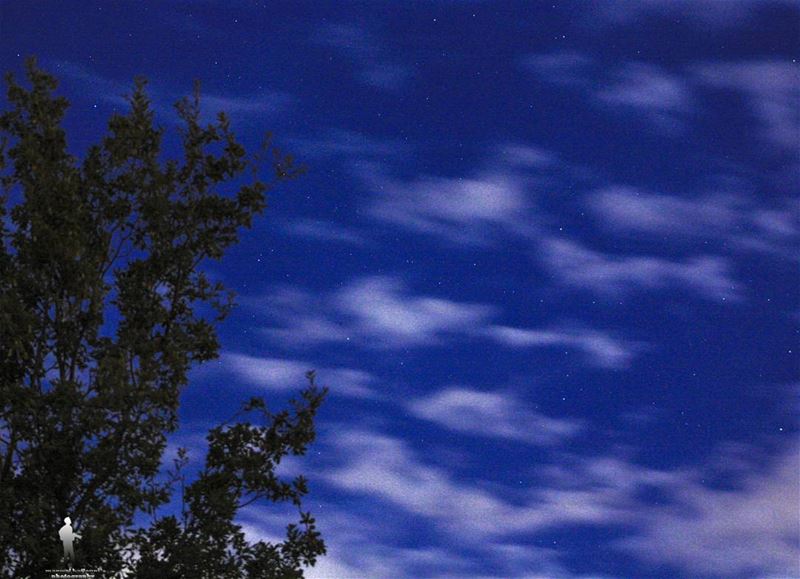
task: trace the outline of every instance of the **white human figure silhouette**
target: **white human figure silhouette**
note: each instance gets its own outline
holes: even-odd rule
[[[59,535],[62,541],[64,550],[64,556],[69,559],[70,567],[73,564],[75,559],[73,547],[73,541],[82,537],[78,534],[73,532],[70,517],[64,518],[65,525],[60,528]]]

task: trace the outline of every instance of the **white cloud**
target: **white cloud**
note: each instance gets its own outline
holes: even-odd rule
[[[402,226],[413,231],[437,235],[459,244],[483,244],[495,233],[501,231],[522,234],[531,230],[532,216],[532,205],[525,190],[525,180],[508,172],[485,174],[470,178],[423,177],[407,183],[384,179],[375,198],[368,211],[371,216],[379,220]]]
[[[680,501],[676,506],[651,509],[645,516],[646,523],[639,534],[619,541],[617,546],[650,563],[675,565],[694,572],[726,576],[737,576],[773,573],[800,577],[800,533],[798,529],[800,518],[800,449],[795,445],[766,472],[753,473],[741,480],[736,490],[713,490],[691,482],[676,490]]]
[[[415,416],[468,435],[513,440],[538,445],[547,445],[556,444],[577,434],[581,429],[581,423],[576,420],[551,418],[526,408],[523,402],[514,398],[511,393],[490,392],[458,387],[451,387],[428,396],[411,401],[407,406]]]
[[[517,142],[501,142],[491,148],[490,154],[478,171],[462,176],[444,176],[420,175],[410,178],[396,178],[383,163],[368,160],[351,164],[354,173],[371,195],[367,202],[366,213],[376,220],[398,226],[415,234],[421,233],[437,237],[452,244],[463,246],[489,245],[501,238],[513,237],[530,238],[540,234],[544,213],[536,207],[534,189],[549,185],[566,172],[574,179],[579,169],[562,161],[557,153],[530,144]]]
[[[571,51],[559,51],[550,53],[528,55],[522,62],[523,68],[546,83],[578,89],[586,94],[594,104],[613,109],[627,114],[631,111],[642,113],[646,118],[663,129],[671,131],[682,127],[682,119],[691,110],[693,102],[691,87],[684,77],[651,63],[631,61],[608,68],[583,53]]]
[[[365,84],[388,91],[396,91],[402,89],[412,76],[412,72],[409,67],[402,65],[387,63],[374,63],[366,66],[358,76]]]
[[[497,152],[499,161],[506,166],[513,167],[541,169],[553,166],[557,161],[556,155],[552,152],[545,149],[527,144],[515,143],[508,143],[497,148]]]
[[[87,95],[96,94],[98,99],[115,105],[125,107],[129,106],[126,96],[132,93],[134,86],[133,79],[126,79],[126,81],[113,80],[97,74],[85,65],[66,61],[62,61],[55,64],[59,74],[63,74],[68,80],[76,81],[85,86]]]
[[[674,564],[688,576],[709,573],[736,575],[797,574],[800,551],[797,523],[800,505],[796,499],[800,486],[799,446],[793,442],[770,468],[755,474],[755,465],[750,463],[750,473],[735,490],[713,489],[702,484],[709,472],[705,466],[668,471],[654,469],[635,464],[618,453],[595,457],[561,456],[559,462],[537,468],[542,480],[523,501],[510,501],[476,481],[457,479],[442,466],[425,463],[404,441],[375,432],[362,430],[340,430],[331,442],[340,452],[341,464],[321,474],[330,485],[372,500],[384,501],[422,518],[462,549],[501,544],[509,537],[576,525],[624,528],[624,538],[610,541],[609,547],[630,553],[645,563]],[[656,488],[666,499],[661,505],[644,500],[642,492]]]
[[[617,103],[647,110],[651,109],[661,111],[681,111],[687,108],[689,100],[684,82],[674,75],[669,74],[657,66],[640,62],[633,62],[625,65],[617,74],[617,82],[611,86],[598,91],[597,96],[611,103]]]
[[[614,229],[663,234],[680,234],[694,236],[712,236],[733,226],[739,219],[739,208],[742,204],[742,199],[730,196],[705,197],[697,199],[687,199],[665,195],[659,195],[624,186],[614,186],[598,190],[589,196],[589,205],[603,226]]]
[[[650,256],[629,256],[609,255],[589,249],[573,241],[551,238],[543,241],[540,252],[542,261],[561,283],[610,295],[622,293],[634,289],[660,289],[666,287],[687,288],[708,299],[733,301],[741,298],[736,282],[731,278],[729,262],[722,257],[706,256],[696,257],[681,262]]]
[[[230,370],[243,382],[267,389],[282,391],[296,391],[308,384],[305,375],[307,371],[317,369],[318,385],[329,386],[331,394],[363,398],[375,397],[376,393],[369,388],[375,379],[368,373],[360,370],[348,368],[320,368],[313,364],[305,361],[289,359],[258,357],[235,353],[224,353],[221,358],[224,367]]]
[[[409,296],[400,281],[384,276],[374,276],[361,279],[341,290],[334,299],[337,309],[352,318],[352,327],[356,333],[366,337],[371,341],[383,342],[390,345],[416,345],[435,342],[440,336],[457,333],[464,334],[477,325],[483,325],[493,313],[494,307],[481,304],[462,303],[440,298]]]
[[[361,233],[338,224],[321,220],[305,219],[300,219],[289,223],[286,227],[286,231],[290,234],[295,236],[318,241],[327,242],[333,242],[351,245],[362,246],[367,243],[366,237]]]
[[[636,62],[625,64],[615,75],[611,85],[596,92],[596,97],[605,102],[616,105],[621,105],[642,111],[649,114],[658,122],[674,120],[676,114],[688,111],[690,104],[689,88],[683,79],[651,64]]]
[[[259,93],[242,96],[234,96],[202,92],[200,98],[201,110],[205,118],[212,118],[221,112],[227,113],[233,118],[241,117],[260,116],[267,114],[273,114],[285,110],[292,100],[287,94],[273,91],[263,91]]]
[[[338,318],[328,303],[327,297],[292,287],[279,287],[273,289],[268,295],[258,298],[243,298],[243,304],[260,313],[265,313],[277,325],[261,328],[259,332],[275,341],[290,347],[328,343],[346,342],[355,337],[345,321]]]
[[[629,366],[636,353],[643,348],[643,344],[629,342],[616,338],[608,333],[579,326],[562,326],[546,329],[517,328],[497,325],[489,328],[486,332],[490,337],[507,346],[521,348],[554,347],[578,348],[597,366],[608,368],[624,368]]]
[[[582,352],[591,364],[603,368],[625,368],[644,347],[641,343],[628,341],[603,331],[572,323],[539,328],[514,328],[494,323],[500,313],[497,308],[487,304],[462,302],[426,295],[414,295],[399,279],[388,276],[367,276],[355,280],[338,291],[325,295],[316,295],[296,289],[277,289],[264,299],[246,299],[246,304],[267,312],[277,325],[261,329],[262,334],[286,346],[304,346],[326,343],[351,343],[371,349],[405,348],[441,344],[446,338],[475,337],[491,340],[510,348],[574,348]]]
[[[405,86],[412,76],[412,69],[404,64],[398,63],[384,47],[378,37],[366,29],[352,24],[329,24],[318,30],[314,37],[314,42],[334,48],[353,62],[357,68],[356,76],[363,84],[388,91],[397,91]]]
[[[320,135],[316,135],[312,137],[296,138],[292,140],[304,157],[318,158],[325,157],[340,157],[344,159],[359,158],[387,158],[402,157],[410,151],[409,145],[404,142],[395,139],[379,138],[352,131],[339,129],[332,129]]]
[[[771,208],[759,207],[752,201],[742,196],[724,195],[713,195],[691,198],[655,194],[629,187],[613,186],[594,192],[589,196],[589,205],[601,225],[609,229],[625,232],[654,234],[675,240],[694,238],[714,239],[732,247],[796,259],[795,243],[800,235],[800,214],[795,202],[774,202]]]
[[[322,502],[313,507],[313,512],[327,548],[327,554],[319,559],[314,567],[304,569],[304,575],[310,579],[335,579],[348,578],[369,579],[434,577],[447,578],[467,577],[490,579],[480,571],[488,565],[505,576],[524,577],[528,579],[560,577],[572,577],[558,563],[555,549],[500,542],[489,542],[476,546],[479,557],[470,556],[447,542],[447,538],[417,538],[415,547],[403,544],[403,538],[410,533],[402,519],[395,519],[381,508],[381,516],[373,515],[374,506],[361,511],[354,509],[346,511],[336,502]],[[249,506],[241,524],[248,539],[269,541],[275,543],[282,542],[286,522],[291,520],[291,515],[269,516]]]
[[[205,91],[201,91],[200,99],[201,113],[204,120],[214,119],[219,112],[227,112],[232,119],[283,112],[293,100],[291,96],[282,92],[262,90],[254,94],[236,96]],[[89,99],[93,95],[98,99],[125,108],[129,106],[125,96],[132,94],[134,86],[133,80],[123,81],[106,78],[83,65],[70,62],[59,62],[56,67],[68,78],[84,85],[83,94]],[[177,113],[174,108],[174,104],[183,97],[191,95],[192,87],[188,86],[183,89],[177,89],[173,87],[166,88],[162,82],[151,81],[147,89],[153,108],[158,114],[168,118],[177,119]]]
[[[796,154],[800,145],[800,109],[795,105],[800,99],[800,67],[789,60],[770,59],[733,62],[706,62],[671,72],[653,63],[630,61],[610,68],[602,66],[593,59],[581,53],[563,51],[546,54],[529,55],[522,61],[523,68],[549,84],[570,86],[582,91],[597,103],[639,111],[661,127],[670,130],[681,127],[684,118],[697,110],[701,90],[732,91],[744,96],[750,113],[761,123],[760,132],[763,139],[779,148]],[[650,4],[671,4],[685,8],[690,3],[671,0],[659,1]],[[744,6],[750,2],[715,2],[711,0],[715,5]],[[708,10],[693,9],[697,14],[713,12]],[[644,6],[648,2],[637,2]]]
[[[754,212],[752,218],[754,225],[766,234],[774,237],[785,238],[790,238],[800,235],[800,216],[798,212],[799,208],[795,202],[795,206],[784,210],[775,210],[761,209]]]
[[[586,459],[575,465],[553,486],[533,490],[525,503],[510,502],[476,484],[455,480],[443,467],[424,464],[404,441],[387,435],[363,430],[345,430],[338,433],[330,443],[338,449],[344,458],[342,465],[322,473],[328,483],[345,490],[378,498],[429,519],[442,531],[451,534],[468,543],[476,543],[573,524],[629,523],[637,519],[637,505],[632,504],[630,494],[642,483],[661,485],[673,482],[678,475],[636,467],[618,459]]]
[[[432,520],[440,529],[452,532],[471,541],[478,541],[489,536],[506,534],[515,530],[507,525],[516,517],[516,508],[490,493],[455,481],[442,468],[421,463],[405,442],[393,437],[367,431],[348,430],[340,433],[331,442],[346,459],[341,467],[333,469],[323,475],[330,484],[349,491],[379,498]]]
[[[655,16],[680,20],[701,28],[706,34],[716,29],[724,29],[739,26],[760,9],[772,7],[797,6],[797,0],[595,0],[595,10],[586,10],[590,17],[589,24],[593,27],[603,23],[615,25],[628,24],[642,25],[643,18]]]
[[[581,52],[564,50],[540,54],[531,54],[523,58],[521,63],[523,68],[549,83],[572,86],[587,86],[595,61]]]
[[[494,314],[494,307],[482,304],[458,302],[438,297],[413,295],[399,279],[387,276],[368,276],[359,278],[337,291],[321,296],[295,289],[278,290],[263,300],[248,300],[249,304],[271,313],[271,317],[282,326],[261,329],[263,334],[290,346],[303,346],[311,344],[331,342],[349,342],[373,349],[413,347],[440,343],[443,338],[468,334],[474,327],[483,327]],[[268,307],[263,307],[266,300]]]
[[[761,61],[731,62],[713,62],[705,63],[694,68],[698,82],[712,88],[736,91],[745,96],[751,111],[761,122],[761,133],[764,138],[775,145],[796,153],[800,147],[800,109],[797,105],[800,100],[800,69],[797,64],[786,60],[765,60]]]

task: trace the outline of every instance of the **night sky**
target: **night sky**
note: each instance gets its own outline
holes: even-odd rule
[[[303,385],[304,370],[314,368],[331,393],[319,416],[319,438],[306,457],[280,466],[284,474],[303,472],[310,480],[309,503],[330,550],[309,577],[639,577],[643,578],[800,577],[799,329],[800,4],[792,0],[652,0],[520,2],[440,1],[339,3],[218,1],[119,2],[0,1],[0,62],[18,75],[28,54],[61,79],[60,92],[72,102],[66,123],[72,150],[79,155],[100,138],[113,111],[122,112],[135,75],[146,75],[159,122],[169,133],[167,157],[177,155],[173,102],[202,82],[204,112],[228,111],[240,140],[255,150],[265,130],[309,168],[307,175],[274,191],[265,214],[222,261],[207,264],[206,270],[238,292],[238,307],[220,328],[221,359],[196,370],[182,401],[181,427],[170,446],[186,445],[195,461],[202,460],[204,432],[252,395],[263,394],[277,409]],[[280,537],[293,512],[279,507],[250,506],[240,520],[252,537]]]

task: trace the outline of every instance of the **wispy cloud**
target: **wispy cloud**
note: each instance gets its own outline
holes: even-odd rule
[[[284,93],[273,91],[263,91],[256,94],[237,96],[201,92],[201,107],[205,115],[214,116],[220,112],[224,112],[233,118],[240,117],[248,117],[267,114],[276,114],[284,111],[293,101],[292,97]]]
[[[747,473],[734,490],[714,490],[689,480],[675,490],[677,505],[650,509],[645,518],[646,523],[638,534],[615,542],[616,546],[649,563],[676,565],[691,572],[723,576],[762,575],[770,573],[783,576],[800,576],[800,543],[798,497],[800,486],[800,449],[795,445],[766,471]]]
[[[250,298],[245,303],[264,311],[276,312],[270,317],[278,325],[262,329],[262,333],[285,346],[306,346],[323,343],[344,342],[371,349],[389,349],[440,345],[447,339],[487,339],[510,348],[576,349],[584,354],[591,366],[609,369],[625,368],[645,347],[642,343],[626,340],[613,334],[576,323],[552,325],[540,328],[515,328],[499,324],[500,309],[486,304],[462,302],[412,292],[399,279],[388,276],[369,276],[357,279],[339,290],[326,295],[316,295],[297,289],[278,289],[262,300]]]
[[[738,221],[743,199],[728,195],[721,195],[690,199],[654,194],[631,187],[621,186],[612,186],[595,191],[588,196],[589,205],[603,227],[618,230],[625,230],[638,233],[654,233],[665,235],[709,236],[727,230]]]
[[[335,223],[312,219],[299,219],[286,224],[285,229],[290,235],[323,242],[333,242],[359,246],[367,245],[367,239],[366,235],[353,229]]]
[[[296,138],[292,140],[304,157],[315,158],[325,158],[334,157],[349,160],[354,158],[379,159],[395,159],[407,155],[412,147],[407,143],[397,139],[372,136],[357,132],[339,129],[332,129],[320,135]]]
[[[98,100],[104,101],[119,106],[128,106],[126,95],[130,95],[134,87],[132,78],[124,81],[113,80],[96,73],[84,65],[65,61],[54,63],[60,74],[70,80],[79,82],[87,89],[86,93],[90,95],[94,94]]]
[[[490,392],[460,387],[451,387],[422,398],[414,400],[407,405],[413,415],[440,425],[446,428],[472,436],[506,439],[537,445],[550,445],[559,443],[577,434],[581,429],[581,422],[577,420],[551,418],[527,408],[523,402],[517,399],[510,393]]]
[[[228,95],[201,91],[201,109],[204,120],[213,118],[220,112],[227,112],[231,118],[250,118],[256,115],[267,115],[285,111],[293,99],[287,94],[275,91],[262,91],[257,94],[243,95]],[[81,92],[87,98],[93,98],[119,106],[128,107],[126,95],[131,95],[133,88],[133,79],[128,79],[124,82],[106,77],[83,65],[70,62],[57,63],[60,71],[67,78],[82,84],[84,88]],[[163,117],[173,119],[178,117],[173,105],[183,97],[191,94],[193,87],[189,86],[180,89],[166,85],[157,79],[150,79],[148,91],[154,110]]]
[[[604,65],[588,55],[572,51],[558,51],[549,53],[527,55],[522,61],[522,67],[544,82],[580,90],[587,96],[594,105],[623,114],[638,113],[668,132],[683,128],[683,119],[694,107],[692,88],[685,75],[669,71],[653,63],[632,61],[610,66]]]
[[[273,319],[284,327],[264,328],[263,333],[288,345],[305,345],[329,342],[352,342],[368,348],[396,348],[439,344],[443,338],[463,335],[476,326],[484,326],[494,313],[494,307],[481,304],[459,302],[437,297],[412,295],[399,279],[387,276],[369,276],[359,278],[337,291],[319,297],[298,289],[277,290],[267,299],[270,305],[267,309],[276,313]],[[250,303],[258,303],[261,310],[264,302],[250,299]]]
[[[724,62],[707,61],[673,70],[648,62],[631,61],[608,66],[585,54],[569,51],[527,55],[521,62],[522,68],[546,83],[566,86],[581,90],[597,104],[625,111],[639,111],[661,127],[670,130],[681,127],[687,118],[701,109],[701,92],[718,91],[731,91],[744,96],[751,115],[758,121],[762,140],[795,154],[799,149],[800,113],[796,104],[800,99],[800,68],[790,60],[771,59]],[[668,1],[630,2],[631,6],[673,5],[682,9],[691,6],[694,13],[701,14],[715,11],[698,9],[693,3]],[[715,7],[748,8],[755,6],[756,2],[718,2],[709,0]]]
[[[608,333],[576,325],[563,325],[544,329],[519,328],[497,325],[487,328],[487,335],[498,342],[512,348],[575,348],[583,352],[595,366],[612,369],[627,368],[640,350],[645,348],[644,344],[623,340]]]
[[[558,156],[553,152],[537,146],[523,143],[507,143],[497,147],[496,153],[500,164],[513,168],[525,168],[542,169],[551,167],[559,161]]]
[[[397,280],[385,276],[364,278],[343,289],[333,298],[338,310],[351,318],[354,331],[370,340],[382,340],[393,345],[415,345],[431,343],[448,334],[464,334],[474,327],[486,323],[494,308],[483,304],[463,303],[434,297],[409,295],[403,285]]]
[[[400,439],[374,431],[349,429],[338,432],[331,442],[340,452],[340,464],[321,473],[327,483],[350,494],[380,500],[420,517],[463,549],[498,544],[503,538],[524,533],[528,535],[577,525],[625,528],[624,538],[609,541],[608,547],[629,553],[643,561],[674,564],[686,574],[721,573],[732,576],[796,573],[800,547],[797,525],[798,447],[796,443],[765,471],[751,463],[743,484],[732,491],[705,487],[702,481],[711,473],[704,467],[663,470],[649,468],[630,461],[624,454],[614,453],[592,457],[568,456],[556,464],[540,466],[541,484],[531,489],[523,502],[506,500],[497,487],[492,493],[479,483],[454,478],[444,466],[431,464]],[[643,493],[656,490],[664,496],[663,507],[643,501]]]
[[[690,86],[679,76],[668,72],[652,64],[637,62],[625,64],[615,75],[610,85],[596,90],[595,97],[603,102],[626,109],[641,112],[646,115],[654,122],[666,128],[679,128],[682,115],[691,109]]]
[[[547,53],[527,55],[521,59],[522,67],[543,80],[552,84],[582,87],[587,86],[591,77],[594,65],[593,59],[586,55],[577,51],[562,50]]]
[[[730,265],[725,258],[713,256],[702,256],[679,261],[650,256],[610,255],[590,249],[576,242],[561,238],[550,238],[543,240],[539,257],[556,279],[566,285],[594,291],[608,295],[620,294],[635,289],[686,288],[708,299],[727,301],[734,301],[742,298],[738,285],[731,276]]]
[[[268,295],[257,298],[245,298],[241,300],[243,304],[258,312],[266,312],[272,325],[260,329],[262,334],[288,347],[307,346],[327,343],[348,342],[356,337],[344,319],[338,314],[330,303],[330,296],[315,293],[292,287],[279,287],[273,289]]]
[[[641,26],[644,19],[649,17],[677,19],[702,28],[705,32],[736,27],[741,25],[761,10],[780,7],[797,7],[797,0],[594,0],[595,9],[587,12],[587,22],[594,28],[600,23],[609,25],[634,24]]]
[[[491,493],[455,480],[443,468],[426,464],[420,460],[406,442],[394,437],[364,430],[347,430],[338,434],[332,442],[344,458],[342,465],[323,474],[328,483],[342,489],[379,498],[432,521],[438,528],[474,542],[491,536],[504,535],[519,529],[519,524],[509,525],[517,516],[522,517],[522,512]]]
[[[331,394],[362,398],[376,397],[376,392],[370,388],[374,381],[374,376],[364,371],[355,369],[338,367],[334,368],[319,367],[314,364],[301,360],[250,356],[238,353],[224,353],[221,357],[223,366],[245,383],[254,385],[268,390],[287,391],[295,391],[306,385],[305,375],[307,371],[316,369],[321,384],[330,387]]]
[[[370,509],[358,511],[353,508],[346,510],[336,503],[322,501],[314,511],[318,527],[325,538],[327,553],[314,567],[304,569],[304,576],[315,579],[350,578],[368,579],[436,577],[461,577],[488,578],[483,571],[487,563],[505,576],[535,579],[549,579],[553,577],[581,579],[577,576],[570,574],[558,563],[556,549],[498,541],[477,546],[477,555],[466,553],[443,540],[423,540],[419,546],[409,546],[402,541],[409,531],[402,519],[396,519],[382,510],[379,517]],[[287,517],[264,517],[263,513],[248,512],[241,522],[243,530],[250,540],[281,541]]]
[[[475,565],[466,557],[445,545],[440,545],[423,542],[419,545],[411,546],[402,544],[402,538],[407,531],[400,522],[389,516],[376,517],[369,511],[360,513],[346,512],[335,504],[327,504],[318,517],[318,525],[322,532],[328,547],[328,553],[315,568],[306,570],[303,574],[310,578],[326,579],[351,577],[368,578],[445,576],[452,573],[468,575]]]
[[[751,113],[761,122],[761,135],[766,141],[796,154],[800,147],[800,109],[797,105],[800,100],[800,69],[796,63],[785,60],[762,60],[738,62],[708,62],[694,67],[697,81],[708,88],[735,91],[746,97]]]
[[[450,176],[420,174],[412,177],[394,177],[388,164],[365,157],[366,162],[354,163],[350,166],[368,194],[365,213],[376,220],[396,226],[414,234],[423,234],[437,238],[449,244],[471,248],[492,245],[508,237],[529,238],[539,234],[545,219],[536,204],[536,191],[559,181],[566,172],[574,180],[579,170],[561,159],[556,152],[528,143],[511,141],[501,142],[491,146],[481,167],[467,174]]]
[[[395,91],[400,89],[405,85],[412,75],[410,67],[396,64],[384,63],[378,63],[367,66],[360,74],[359,78],[366,84],[386,90]]]
[[[422,177],[409,182],[386,179],[381,182],[368,211],[373,218],[400,226],[415,232],[434,235],[457,244],[476,245],[485,244],[500,232],[508,233],[525,234],[531,231],[534,223],[531,201],[526,191],[526,181],[517,175],[497,172],[469,178]]]
[[[588,196],[588,204],[598,221],[604,228],[619,232],[656,235],[665,240],[676,241],[697,239],[716,240],[730,247],[793,259],[797,259],[795,246],[800,236],[800,212],[796,202],[787,200],[773,200],[770,207],[760,206],[751,199],[740,195],[717,194],[688,198],[653,193],[629,187],[613,186],[593,192]]]
[[[363,84],[388,91],[396,91],[402,88],[412,76],[411,68],[396,61],[377,36],[366,29],[352,24],[330,24],[323,27],[314,34],[314,43],[329,46],[339,51],[352,61],[357,68],[356,76]]]

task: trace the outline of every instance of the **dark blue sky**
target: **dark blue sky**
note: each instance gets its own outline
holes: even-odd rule
[[[62,79],[61,91],[72,103],[67,123],[76,154],[101,136],[110,113],[122,110],[134,75],[146,75],[161,125],[177,128],[171,104],[201,79],[206,112],[227,110],[242,141],[254,148],[266,130],[310,168],[306,176],[273,193],[264,218],[223,261],[207,269],[238,292],[239,309],[221,327],[221,360],[198,370],[183,399],[182,428],[175,440],[202,456],[204,430],[255,392],[281,404],[302,384],[303,371],[313,367],[332,391],[319,419],[320,437],[310,456],[281,468],[310,476],[310,502],[330,550],[310,577],[800,577],[798,412],[800,408],[798,267],[800,158],[800,4],[792,0],[630,0],[585,2],[366,2],[360,3],[207,1],[71,3],[0,1],[1,69],[18,71],[30,53]],[[257,507],[241,519],[252,536],[279,537],[288,518],[280,509]]]

